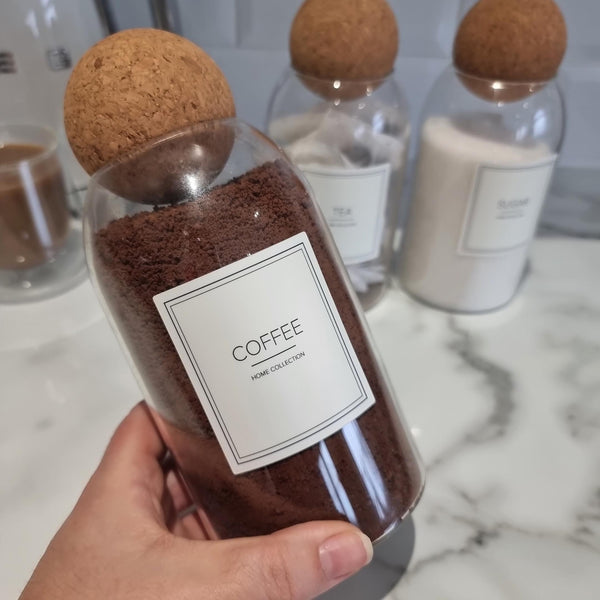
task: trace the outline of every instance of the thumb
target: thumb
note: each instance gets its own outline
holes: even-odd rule
[[[372,545],[368,537],[355,527],[345,522],[323,521],[306,523],[288,528],[267,536],[218,542],[219,550],[231,555],[220,557],[228,564],[236,566],[236,584],[243,589],[247,600],[308,600],[326,591],[356,572],[370,562],[373,554]]]

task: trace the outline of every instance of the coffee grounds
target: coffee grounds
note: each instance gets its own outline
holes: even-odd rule
[[[390,529],[415,505],[424,481],[413,450],[395,410],[393,397],[371,348],[366,331],[332,255],[330,241],[322,236],[322,221],[300,180],[282,160],[262,165],[192,201],[119,218],[97,232],[92,243],[93,261],[99,286],[132,359],[165,440],[172,451],[194,500],[206,511],[219,538],[266,534],[287,526],[313,519],[343,519],[354,523],[374,541]],[[353,422],[320,443],[269,466],[236,476],[232,473],[152,299],[154,295],[215,270],[302,232],[307,234],[349,336],[377,401],[374,406]]]

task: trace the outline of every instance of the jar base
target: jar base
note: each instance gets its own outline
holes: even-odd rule
[[[474,309],[469,309],[446,305],[442,303],[437,303],[429,300],[403,286],[402,289],[409,297],[421,304],[430,308],[443,312],[456,315],[484,315],[493,313],[504,309],[510,305],[518,294],[518,290],[513,293],[508,299],[496,305],[489,307]]]
[[[360,571],[334,588],[317,597],[322,600],[380,600],[388,594],[398,583],[406,571],[413,554],[416,536],[413,518],[409,515],[406,519],[397,523],[374,543],[374,552],[372,561]]]
[[[355,290],[360,303],[363,310],[367,311],[379,303],[383,298],[389,286],[387,281],[372,285],[364,292],[359,292]]]
[[[423,305],[433,309],[452,314],[461,315],[482,315],[494,313],[504,309],[511,305],[519,293],[531,270],[530,261],[527,260],[517,284],[510,296],[501,301],[490,306],[486,306],[479,308],[467,308],[459,307],[454,304],[452,305],[448,303],[432,301],[425,297],[417,291],[415,291],[403,281],[402,274],[399,277],[399,283],[402,290],[411,298]]]

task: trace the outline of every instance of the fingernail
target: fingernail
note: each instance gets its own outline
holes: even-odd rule
[[[359,532],[348,532],[335,535],[323,542],[319,548],[319,555],[322,568],[326,576],[330,580],[335,580],[352,574],[370,562],[373,555],[373,549],[370,539],[365,535]]]

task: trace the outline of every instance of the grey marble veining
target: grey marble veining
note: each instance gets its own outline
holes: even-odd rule
[[[387,599],[391,600],[454,599],[574,598],[586,600],[600,596],[598,493],[600,482],[600,424],[597,419],[600,369],[598,313],[600,288],[598,242],[559,238],[545,238],[537,242],[532,257],[532,267],[518,297],[504,310],[480,316],[452,316],[415,306],[396,289],[387,300],[395,303],[394,312],[383,306],[372,311],[371,322],[402,404],[427,464],[428,481],[423,499],[415,512],[416,546],[409,567]],[[402,322],[418,315],[419,327],[414,329]]]
[[[471,335],[467,329],[461,329],[454,318],[449,318],[449,329],[454,335],[454,339],[448,343],[449,349],[457,354],[468,368],[480,373],[493,399],[493,408],[489,417],[480,429],[469,436],[468,441],[474,443],[489,441],[504,434],[511,422],[515,407],[514,392],[514,383],[512,374],[506,369],[479,354]]]

